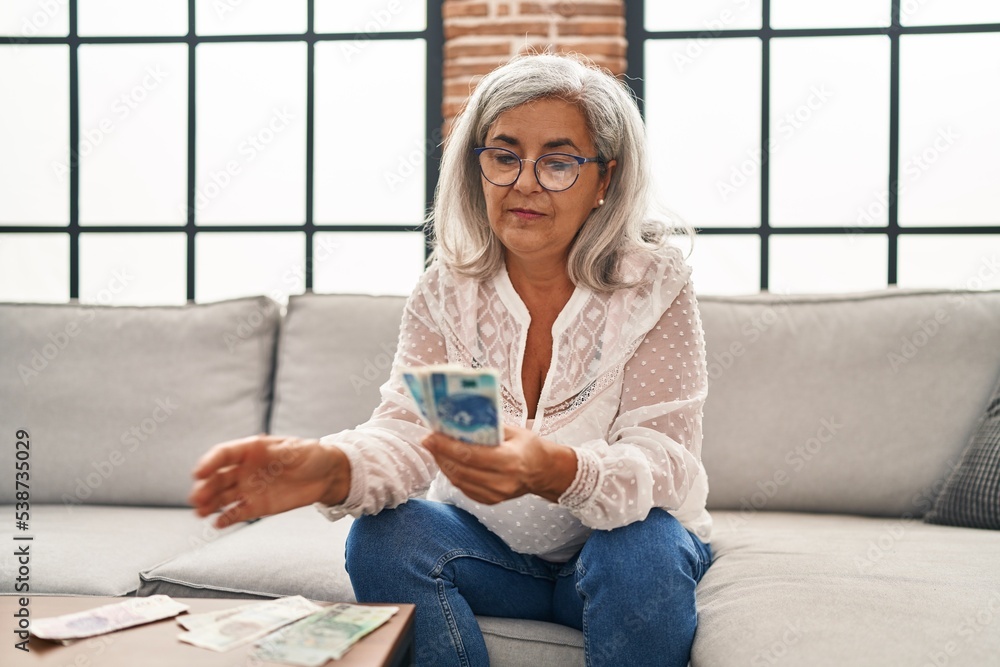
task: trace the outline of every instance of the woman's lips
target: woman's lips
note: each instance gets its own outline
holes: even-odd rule
[[[530,209],[518,208],[508,209],[517,217],[524,220],[533,220],[543,216],[544,214]]]

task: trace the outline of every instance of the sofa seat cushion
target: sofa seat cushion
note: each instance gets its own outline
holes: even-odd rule
[[[222,539],[210,542],[142,572],[139,595],[167,594],[176,597],[209,597],[259,599],[297,594],[318,601],[351,602],[355,600],[345,566],[345,542],[353,520],[350,516],[331,523],[310,506],[261,519]]]
[[[692,665],[708,667],[785,664],[818,667],[850,665],[993,665],[1000,654],[1000,569],[1000,534],[988,531],[930,525],[914,520],[770,512],[750,514],[716,511],[713,539],[714,561],[697,588],[699,624],[692,655]]]
[[[139,572],[190,548],[241,529],[236,527],[221,531],[214,529],[206,520],[195,517],[190,509],[32,504],[30,530],[16,536],[33,535],[33,541],[13,542],[13,522],[5,522],[0,529],[0,540],[5,546],[0,557],[0,572],[5,573],[0,582],[0,594],[25,593],[14,588],[19,565],[12,546],[29,545],[30,561],[30,595],[75,595],[120,596],[134,593],[139,586]],[[3,516],[13,516],[14,506],[1,505],[0,512]]]

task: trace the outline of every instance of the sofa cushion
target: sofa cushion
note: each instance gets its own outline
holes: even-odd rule
[[[310,506],[258,520],[223,540],[212,541],[141,572],[139,595],[165,594],[178,597],[269,598],[291,595],[301,595],[314,600],[351,602],[355,600],[345,566],[345,541],[353,520],[348,517],[331,523]]]
[[[316,438],[356,426],[369,418],[379,401],[379,388],[388,378],[397,343],[404,298],[387,296],[319,295],[309,294],[291,297],[281,328],[270,433]]]
[[[16,536],[33,535],[33,541],[15,542],[12,521],[0,523],[0,539],[5,546],[0,557],[0,594],[123,596],[133,593],[139,587],[139,572],[179,553],[239,530],[238,526],[218,532],[207,520],[197,518],[189,509],[59,505],[33,504],[31,510],[30,530]],[[13,548],[7,545],[28,545],[30,557],[29,591],[15,590],[18,567]],[[2,516],[13,516],[14,506],[0,505]]]
[[[697,587],[699,622],[692,654],[692,665],[710,667],[782,664],[839,667],[843,665],[994,665],[1000,652],[1000,569],[1000,536],[990,531],[928,525],[914,520],[789,513],[715,512],[714,561]]]
[[[709,389],[704,415],[703,460],[709,475],[709,509],[794,510],[889,516],[923,516],[963,451],[1000,371],[1000,292],[957,292],[890,289],[866,294],[825,296],[700,297],[699,301],[706,335]]]
[[[0,304],[0,433],[12,435],[21,428],[31,436],[30,489],[32,502],[155,505],[185,505],[190,488],[190,471],[201,454],[214,443],[261,432],[266,428],[278,311],[275,302],[263,297],[180,307],[98,307],[69,305]],[[0,503],[14,499],[14,475],[0,475]],[[0,463],[5,471],[14,469],[14,446],[3,446]]]
[[[924,519],[930,523],[1000,530],[1000,382],[998,382],[973,436],[958,465],[946,482],[932,509]]]

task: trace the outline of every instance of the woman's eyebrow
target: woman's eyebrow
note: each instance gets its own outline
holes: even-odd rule
[[[542,148],[548,149],[557,148],[565,146],[569,146],[578,152],[581,149],[569,138],[562,137],[551,140],[545,143]],[[520,146],[520,141],[506,134],[499,134],[493,137],[493,141],[501,142],[511,146]]]

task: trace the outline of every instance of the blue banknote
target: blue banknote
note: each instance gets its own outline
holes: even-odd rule
[[[490,369],[476,369],[447,365],[425,367],[405,370],[403,376],[413,398],[429,427],[457,439],[474,444],[497,445],[502,439],[502,423],[499,407],[499,383],[497,371]]]

